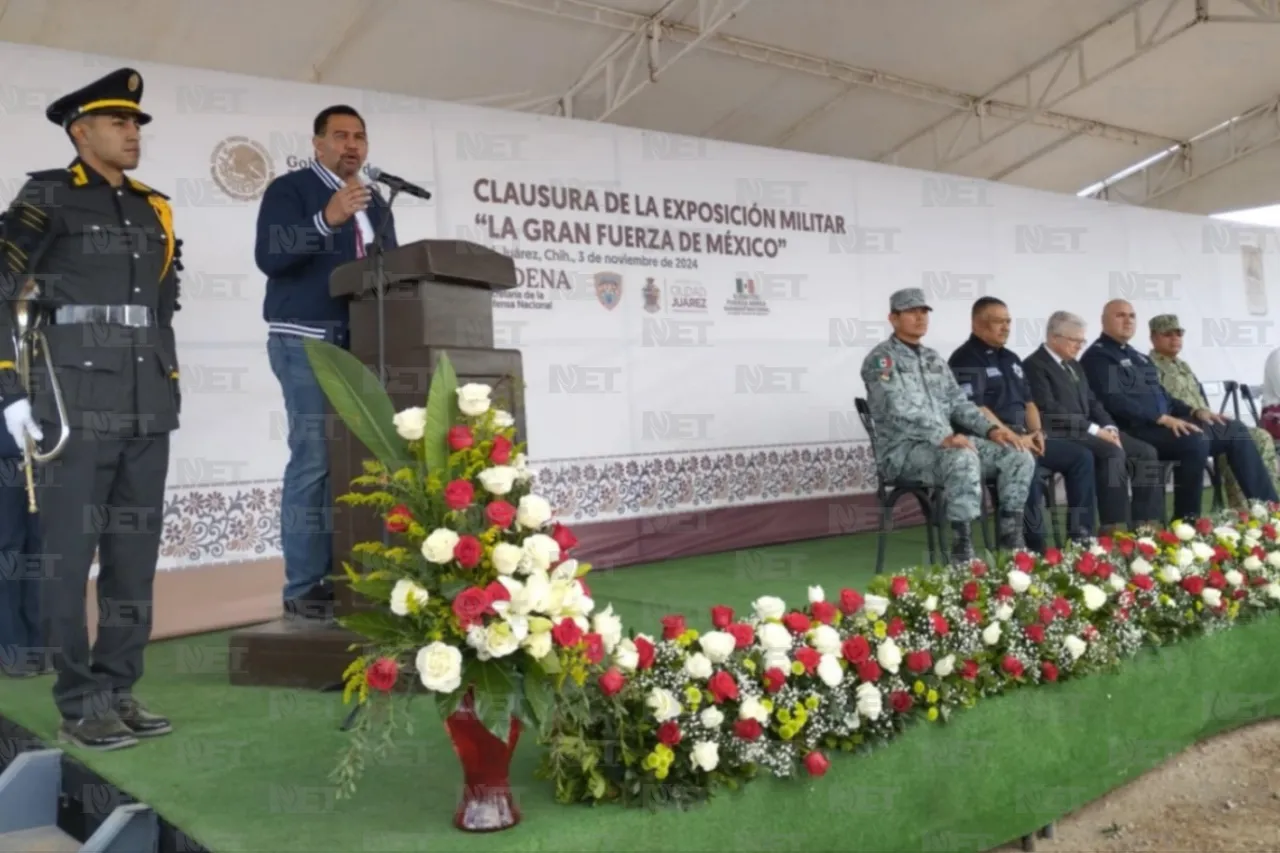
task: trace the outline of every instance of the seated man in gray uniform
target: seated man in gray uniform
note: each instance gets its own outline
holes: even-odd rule
[[[895,334],[872,349],[863,363],[861,373],[878,439],[879,464],[886,477],[910,479],[944,488],[945,513],[952,530],[952,561],[964,565],[974,558],[970,524],[981,515],[983,478],[997,477],[999,548],[1013,550],[1023,548],[1023,515],[1036,463],[1031,452],[1019,449],[1017,436],[1005,427],[991,423],[963,393],[943,357],[920,342],[928,330],[931,309],[921,288],[906,288],[891,295],[889,319]],[[974,435],[958,434],[956,427]]]

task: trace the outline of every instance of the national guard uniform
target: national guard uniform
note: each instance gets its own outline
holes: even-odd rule
[[[887,477],[912,479],[944,488],[945,513],[953,532],[952,559],[960,564],[973,558],[971,523],[981,515],[983,477],[996,476],[1001,511],[999,521],[1000,547],[1010,549],[1022,548],[1022,517],[1036,463],[1030,452],[1006,448],[985,438],[997,429],[961,390],[945,360],[936,351],[921,344],[907,344],[895,335],[874,347],[863,362],[861,373],[878,439],[878,463]],[[932,310],[919,287],[896,291],[890,298],[891,314],[920,308]],[[976,450],[943,448],[940,442],[957,432],[953,424],[967,431]]]
[[[169,457],[169,434],[179,426],[178,366],[172,320],[178,305],[180,250],[167,197],[122,173],[115,184],[84,157],[121,169],[87,150],[67,167],[31,173],[3,219],[1,298],[12,307],[30,281],[39,287],[38,311],[48,349],[33,355],[29,388],[15,372],[15,312],[0,309],[0,402],[11,433],[34,418],[47,452],[62,431],[51,391],[50,365],[63,393],[71,435],[58,457],[35,468],[45,561],[41,598],[42,622],[58,676],[52,693],[63,719],[59,738],[93,749],[116,749],[171,729],[167,720],[146,710],[131,694],[143,671],[143,654],[150,637],[153,580],[157,562]],[[123,68],[51,104],[46,117],[67,132],[82,116],[107,115],[144,125],[151,120],[140,108],[142,81],[138,72]],[[99,627],[93,649],[88,643],[85,592],[96,548],[99,559]]]
[[[1182,401],[1193,409],[1211,410],[1202,386],[1188,363],[1179,357],[1166,356],[1152,349],[1149,354],[1159,373],[1160,383],[1171,396]],[[1280,482],[1277,478],[1277,456],[1274,441],[1269,433],[1262,429],[1250,429],[1241,424],[1230,429],[1236,432],[1246,431],[1256,447],[1274,487],[1280,492]],[[1214,462],[1221,474],[1228,501],[1234,507],[1247,507],[1247,500],[1225,456],[1219,455]],[[1153,336],[1176,332],[1180,334],[1184,332],[1176,315],[1164,314],[1153,317],[1149,322],[1149,330]]]

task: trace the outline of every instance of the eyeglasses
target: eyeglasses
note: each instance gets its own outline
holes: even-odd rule
[[[1087,339],[1080,337],[1070,337],[1056,333],[1055,336],[1072,344],[1081,345],[1087,343]]]

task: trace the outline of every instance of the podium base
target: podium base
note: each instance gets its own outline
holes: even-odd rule
[[[351,644],[360,642],[359,636],[335,624],[297,620],[281,619],[235,631],[229,639],[229,679],[232,686],[281,687],[318,690],[331,689],[341,685],[343,673],[358,653],[350,651]]]

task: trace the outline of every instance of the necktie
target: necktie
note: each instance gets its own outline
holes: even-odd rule
[[[356,247],[356,254],[357,258],[365,258],[365,242],[358,218],[355,221],[355,229],[357,246]]]

